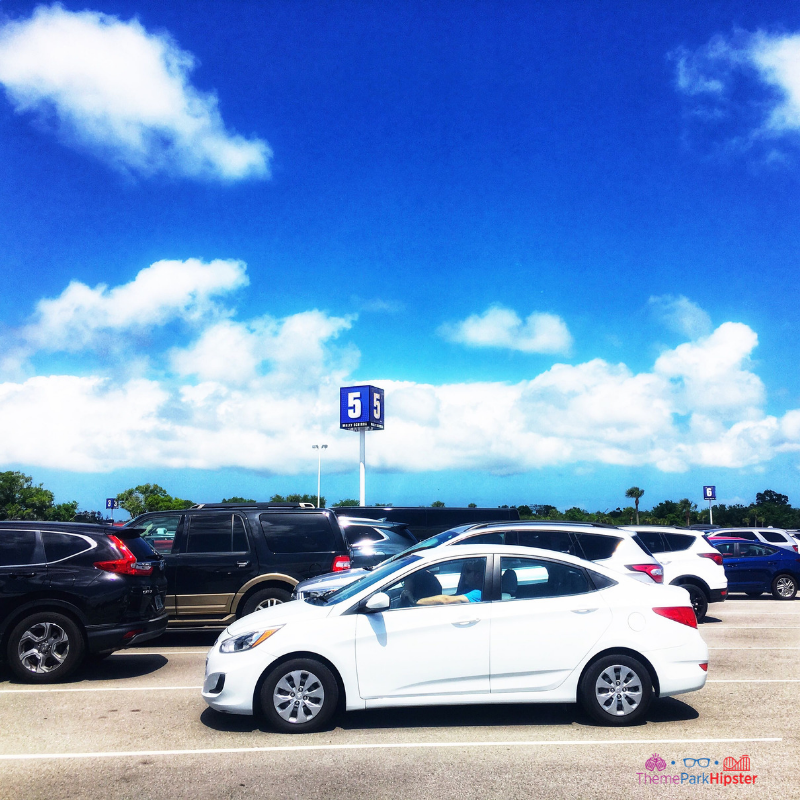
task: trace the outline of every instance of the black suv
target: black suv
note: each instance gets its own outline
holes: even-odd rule
[[[5,661],[17,678],[36,683],[54,682],[66,678],[88,656],[101,657],[134,643],[159,636],[166,629],[168,618],[165,608],[166,580],[163,560],[140,536],[141,530],[133,527],[125,529],[86,524],[18,521],[1,521],[0,526],[0,640]]]
[[[293,590],[299,581],[325,573],[350,568],[349,550],[336,516],[328,510],[308,509],[296,504],[205,504],[178,511],[148,512],[126,523],[144,530],[142,536],[166,561],[167,601],[171,627],[224,627],[237,618],[266,607],[289,601]]]

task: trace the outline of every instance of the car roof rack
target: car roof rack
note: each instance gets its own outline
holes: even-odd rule
[[[243,503],[239,503],[205,503],[192,505],[189,510],[208,509],[226,510],[229,509],[244,509],[251,508],[259,510],[264,509],[317,509],[312,503],[272,502],[261,502]]]
[[[620,527],[611,524],[605,523],[586,521],[544,520],[508,520],[504,521],[495,521],[475,524],[469,527],[470,530],[493,527],[517,527],[521,525],[544,526],[582,526],[617,530]]]

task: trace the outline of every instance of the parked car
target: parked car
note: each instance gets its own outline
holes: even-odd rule
[[[418,541],[407,525],[400,523],[350,517],[339,516],[338,520],[349,548],[351,568],[366,568],[373,567],[390,557],[404,551]]]
[[[649,551],[637,534],[613,526],[594,523],[566,523],[550,521],[521,521],[505,523],[490,523],[457,527],[429,538],[406,550],[402,555],[436,547],[469,544],[503,544],[535,547],[578,556],[620,571],[646,583],[661,583],[663,579],[662,567]],[[363,577],[365,570],[352,570],[345,574],[328,574],[297,584],[292,599],[301,599],[331,591]]]
[[[330,510],[305,508],[297,504],[250,503],[246,504],[205,504],[182,510],[151,512],[138,516],[127,524],[144,529],[143,536],[163,557],[166,563],[167,601],[171,627],[223,627],[235,619],[258,609],[288,601],[298,581],[324,573],[350,569],[350,552],[337,518]]]
[[[165,606],[166,582],[163,560],[141,537],[139,528],[113,529],[91,524],[15,521],[1,521],[0,526],[0,637],[3,659],[16,678],[33,683],[48,683],[65,679],[88,657],[102,657],[116,650],[159,636],[167,626]]]
[[[339,516],[351,516],[361,518],[368,518],[406,524],[414,536],[420,541],[457,526],[497,521],[512,521],[519,520],[519,511],[515,508],[460,508],[430,507],[362,507],[336,507],[331,510]]]
[[[729,593],[743,592],[751,597],[757,597],[766,592],[771,592],[774,598],[780,600],[793,600],[796,596],[800,574],[800,555],[779,546],[730,537],[713,537],[711,540],[723,557],[723,565],[727,576]]]
[[[719,537],[732,537],[770,544],[791,550],[796,553],[798,552],[798,543],[786,530],[774,528],[720,528],[708,533],[709,541]]]
[[[727,580],[720,552],[705,539],[701,529],[680,529],[664,526],[623,526],[628,530],[635,531],[664,569],[664,583],[681,586],[688,591],[698,620],[703,620],[710,604],[724,601],[727,593]]]
[[[361,579],[326,597],[265,609],[234,623],[221,635],[208,655],[202,697],[215,710],[238,714],[261,713],[276,730],[298,733],[320,729],[330,720],[340,701],[347,710],[396,706],[482,703],[580,703],[595,721],[608,726],[641,722],[653,697],[667,697],[704,687],[709,657],[686,592],[677,587],[646,585],[605,567],[562,553],[523,547],[476,545],[422,550],[382,564]]]

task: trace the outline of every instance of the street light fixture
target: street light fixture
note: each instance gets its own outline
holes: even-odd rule
[[[317,503],[317,508],[321,507],[320,506],[320,493],[321,471],[321,452],[323,449],[327,449],[328,445],[326,444],[318,445],[314,444],[316,445],[312,445],[312,449],[318,449],[318,480]]]

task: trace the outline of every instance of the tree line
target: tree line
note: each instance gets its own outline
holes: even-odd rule
[[[683,526],[708,522],[709,512],[687,498],[661,501],[649,510],[640,510],[639,501],[646,492],[638,487],[632,487],[625,492],[625,496],[634,500],[636,505],[591,512],[576,506],[561,512],[551,504],[532,504],[506,505],[500,507],[517,509],[521,519],[599,522],[616,525],[645,524]],[[56,503],[53,492],[34,482],[32,477],[17,471],[0,472],[0,519],[94,522],[99,524],[105,521],[103,511],[79,510],[77,501]],[[722,527],[772,527],[800,529],[800,508],[792,508],[787,495],[768,489],[755,495],[755,501],[747,505],[713,505],[713,523]],[[129,488],[117,494],[119,505],[133,517],[146,512],[190,508],[195,502],[171,495],[161,485],[148,483]],[[276,494],[269,498],[270,502],[317,503],[317,495],[295,493],[284,495]],[[356,507],[360,504],[355,499],[343,499],[332,505],[339,507]],[[256,502],[253,498],[235,496],[224,499],[220,502]],[[446,507],[444,502],[436,499],[430,507]],[[320,497],[320,505],[325,508],[326,498]],[[376,503],[375,506],[391,506],[391,503]]]

